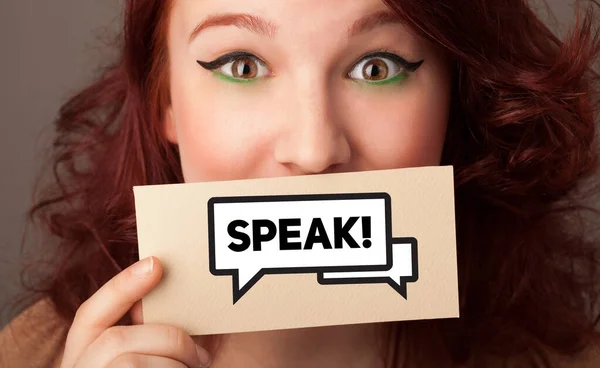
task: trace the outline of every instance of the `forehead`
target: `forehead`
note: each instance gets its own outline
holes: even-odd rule
[[[347,30],[353,22],[364,16],[387,10],[387,6],[380,0],[247,0],[174,0],[171,15],[171,30],[180,33],[184,32],[191,33],[197,25],[208,17],[218,15],[242,13],[258,16],[268,22],[276,32],[273,33],[274,38],[285,37],[299,37],[303,35],[313,37],[322,37],[336,35]]]

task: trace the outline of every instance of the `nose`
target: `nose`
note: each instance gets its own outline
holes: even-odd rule
[[[349,163],[351,155],[350,144],[346,136],[340,110],[335,106],[331,96],[327,90],[327,85],[311,82],[313,83],[305,83],[303,87],[295,84],[295,92],[286,96],[285,101],[280,107],[283,120],[281,131],[275,144],[275,158],[278,163],[287,166],[294,174],[314,174],[331,172],[345,164]],[[309,81],[305,78],[305,82]]]

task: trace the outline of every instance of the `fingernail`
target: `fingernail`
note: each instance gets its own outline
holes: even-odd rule
[[[206,350],[201,347],[197,345],[196,344],[196,349],[197,353],[200,363],[200,368],[209,368],[212,362],[212,359],[210,355]]]
[[[153,259],[152,257],[148,257],[138,262],[133,266],[131,271],[133,275],[139,277],[143,278],[148,276],[152,272],[153,268]]]

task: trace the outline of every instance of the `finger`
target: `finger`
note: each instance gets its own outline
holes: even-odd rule
[[[131,353],[119,356],[106,367],[109,368],[124,368],[143,367],[172,368],[187,368],[186,365],[175,360],[163,357],[138,354]]]
[[[134,264],[111,279],[79,307],[67,337],[63,363],[62,367],[71,367],[83,350],[99,336],[103,331],[112,326],[139,300],[159,282],[162,274],[162,268],[160,262],[154,257],[149,257]]]
[[[190,336],[182,329],[169,325],[148,324],[133,326],[115,326],[104,331],[98,339],[91,343],[81,355],[78,362],[85,362],[85,367],[94,368],[104,367],[117,356],[131,353],[147,355],[162,356],[179,361],[190,367],[207,366],[210,362],[210,356],[208,352],[196,345]]]
[[[130,311],[130,315],[132,319],[132,324],[137,325],[143,324],[143,308],[142,303],[141,301],[137,301],[133,306]]]

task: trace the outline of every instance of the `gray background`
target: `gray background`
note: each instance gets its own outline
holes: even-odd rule
[[[60,105],[71,94],[92,80],[98,67],[114,57],[114,51],[104,43],[115,35],[121,25],[121,1],[115,0],[0,0],[0,85],[0,110],[2,118],[0,138],[0,172],[2,176],[0,191],[0,304],[1,307],[19,291],[17,266],[26,210],[30,201],[33,182],[41,166],[43,154],[42,149],[46,147],[51,133],[51,123]],[[561,36],[572,15],[572,0],[548,0],[549,5],[558,20],[550,20],[551,25]],[[2,313],[0,327],[14,317],[9,313]]]

